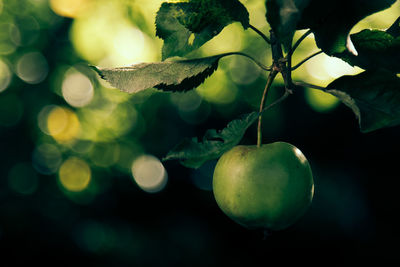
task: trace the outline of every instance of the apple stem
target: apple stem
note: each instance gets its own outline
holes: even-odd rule
[[[265,110],[271,107],[285,99],[291,92],[292,83],[291,74],[291,58],[292,54],[298,45],[302,41],[300,40],[295,45],[293,49],[291,48],[287,56],[283,57],[282,45],[277,38],[272,30],[270,32],[270,40],[273,62],[261,100],[260,105],[258,121],[257,138],[257,147],[260,147],[262,143],[262,133],[261,129],[262,123],[262,115]],[[275,78],[278,73],[281,73],[285,83],[285,94],[279,99],[266,108],[264,108],[269,90]],[[304,39],[309,33],[308,33],[299,39]]]
[[[260,147],[262,143],[262,129],[261,131],[262,125],[262,115],[267,97],[269,89],[271,86],[276,76],[276,75],[280,72],[275,69],[272,69],[272,70],[269,74],[265,88],[261,99],[259,113],[258,121],[257,136],[257,147]]]

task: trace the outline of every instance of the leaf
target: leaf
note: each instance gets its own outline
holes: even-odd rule
[[[141,63],[129,67],[109,68],[101,68],[93,67],[96,72],[105,80],[107,80],[113,86],[123,91],[130,93],[136,93],[149,88],[155,88],[166,91],[177,91],[182,92],[190,90],[198,86],[217,69],[219,59],[233,53],[227,53],[214,56],[202,58],[183,60],[178,60],[174,61],[170,60],[153,63]]]
[[[163,3],[158,12],[156,18],[156,35],[164,40],[162,55],[163,59],[174,56],[182,56],[200,47],[205,43],[221,32],[224,27],[236,21],[240,22],[245,29],[249,27],[249,15],[247,9],[237,0],[191,0],[187,2],[169,3]]]
[[[278,39],[284,46],[287,52],[292,44],[293,35],[296,29],[298,23],[301,18],[302,13],[305,7],[309,4],[310,0],[267,0],[266,3],[267,11],[266,16],[269,23],[274,32]]]
[[[390,7],[397,0],[345,0],[329,1],[311,0],[309,4],[303,11],[301,19],[297,25],[297,29],[305,29],[310,28],[314,34],[317,46],[323,50],[326,54],[331,55],[344,52],[347,48],[351,48],[351,41],[348,37],[350,32],[354,25],[364,18],[372,14]]]
[[[371,69],[384,68],[393,72],[400,72],[400,37],[396,38],[390,34],[384,31],[374,30],[364,30],[356,34],[351,35],[351,38],[358,53],[358,57],[353,55],[347,51],[343,53],[336,55],[353,66],[356,65],[364,69],[373,70]]]
[[[400,124],[400,78],[393,73],[383,70],[367,71],[355,76],[343,76],[329,84],[326,91],[337,97],[346,105],[351,108],[356,115],[362,132],[370,132],[380,128],[394,126]]]
[[[392,25],[392,26],[388,28],[386,32],[391,35],[395,38],[399,37],[400,35],[400,16]]]
[[[196,138],[191,139],[187,138],[185,139],[169,152],[163,161],[176,159],[180,161],[182,165],[191,168],[198,168],[207,161],[218,158],[223,154],[238,144],[247,130],[258,118],[258,112],[254,112],[244,115],[240,118],[232,121],[222,131],[208,130],[201,141]]]

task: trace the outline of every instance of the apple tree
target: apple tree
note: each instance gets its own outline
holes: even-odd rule
[[[220,61],[231,56],[246,57],[268,74],[264,91],[260,100],[259,109],[234,119],[223,129],[206,131],[203,138],[187,138],[170,150],[163,160],[177,160],[185,167],[198,168],[208,161],[220,158],[214,174],[214,194],[219,205],[226,214],[244,226],[273,229],[282,229],[294,222],[304,211],[311,201],[314,185],[310,167],[304,155],[295,146],[285,143],[262,145],[262,115],[270,108],[281,103],[300,88],[314,88],[335,96],[355,114],[361,131],[365,133],[400,124],[400,18],[393,22],[392,26],[385,30],[365,29],[353,34],[349,34],[357,23],[368,16],[391,7],[396,0],[342,0],[331,2],[312,0],[265,0],[266,17],[271,29],[267,34],[250,24],[249,14],[245,6],[238,0],[191,0],[178,2],[163,2],[155,18],[156,35],[164,41],[162,49],[162,62],[136,64],[128,67],[108,68],[92,67],[101,77],[120,90],[132,94],[151,88],[176,93],[180,93],[195,89],[217,70]],[[243,29],[256,32],[265,43],[265,49],[271,49],[272,64],[268,66],[257,57],[238,51],[197,58],[190,57],[192,53],[219,34],[224,28],[233,23],[239,23]],[[352,66],[358,66],[364,70],[360,74],[341,76],[326,86],[304,82],[292,77],[292,72],[321,53],[343,60]],[[319,49],[294,65],[293,56],[302,41],[310,34],[314,35],[316,45]],[[284,90],[277,100],[266,106],[268,93],[278,74],[284,79]],[[257,123],[257,140],[255,146],[238,146],[248,128]],[[302,36],[296,39],[294,34],[299,30],[306,30]]]

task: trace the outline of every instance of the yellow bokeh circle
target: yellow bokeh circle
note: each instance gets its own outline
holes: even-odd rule
[[[340,102],[339,101],[336,97],[328,93],[324,92],[320,90],[307,88],[305,92],[305,97],[307,102],[313,110],[317,111],[322,113],[331,111],[332,110],[338,106]]]
[[[88,186],[90,182],[91,178],[91,170],[88,164],[84,161],[80,159],[75,157],[71,157],[64,162],[61,166],[59,170],[59,179],[62,186],[69,191],[75,192],[79,192],[85,190]]]
[[[50,6],[53,11],[57,14],[61,16],[73,18],[75,18],[82,14],[88,7],[91,1],[93,0],[50,0]]]
[[[76,114],[71,110],[66,108],[60,107],[54,107],[49,113],[47,120],[47,131],[56,141],[61,143],[65,142],[69,142],[73,140],[78,136],[80,129],[80,123],[78,118]]]

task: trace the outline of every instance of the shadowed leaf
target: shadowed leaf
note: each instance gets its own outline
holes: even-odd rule
[[[382,70],[376,71],[367,71],[355,76],[344,76],[334,81],[328,86],[326,91],[337,97],[346,105],[351,108],[356,115],[362,132],[368,132],[385,127],[394,126],[400,124],[400,79],[393,73]]]
[[[364,69],[370,70],[380,68],[384,68],[393,72],[400,72],[400,37],[396,38],[387,32],[375,30],[364,30],[356,34],[351,35],[351,38],[358,53],[357,57],[348,52],[336,55],[353,66],[356,65]]]
[[[169,3],[163,3],[158,12],[156,18],[156,35],[164,40],[162,55],[163,59],[174,56],[183,56],[192,51],[200,47],[205,43],[221,32],[224,27],[236,21],[241,23],[245,29],[249,27],[249,14],[245,7],[237,0],[192,0],[187,2]]]
[[[240,142],[247,129],[258,119],[258,112],[254,112],[249,114],[244,115],[240,118],[232,121],[227,125],[227,127],[220,131],[212,130],[208,130],[205,134],[202,140],[198,140],[197,138],[185,139],[168,153],[166,157],[162,160],[171,160],[175,159],[180,161],[182,165],[192,168],[198,168],[207,161],[219,158],[221,155],[235,146]]]
[[[391,35],[395,38],[400,37],[400,16],[392,25],[392,26],[388,28],[386,32]]]
[[[311,0],[309,4],[304,10],[302,14],[302,17],[297,26],[297,29],[305,29],[309,28],[313,31],[317,45],[320,48],[328,55],[332,55],[336,53],[341,53],[345,51],[346,47],[351,48],[351,43],[348,37],[349,33],[355,24],[364,18],[372,14],[390,7],[397,0],[345,0],[329,1]]]
[[[266,15],[267,19],[278,39],[284,46],[287,51],[291,46],[294,33],[296,31],[296,27],[298,23],[301,18],[301,15],[305,7],[309,4],[310,0],[267,0],[266,3],[267,11]]]

